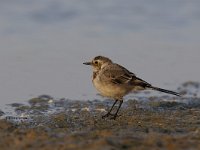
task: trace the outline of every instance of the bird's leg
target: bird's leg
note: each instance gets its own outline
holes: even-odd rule
[[[120,103],[116,112],[112,118],[110,118],[115,120],[119,111],[120,108],[123,102],[123,100],[120,100]]]
[[[117,102],[119,100],[115,100],[115,101],[112,106],[110,110],[109,110],[107,114],[103,115],[102,118],[109,117],[107,116],[111,115],[111,112],[113,108]]]

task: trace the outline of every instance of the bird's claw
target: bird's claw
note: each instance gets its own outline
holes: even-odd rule
[[[108,116],[112,114],[108,113],[104,115],[103,114],[102,119],[103,119],[108,117],[110,117]]]
[[[109,119],[111,119],[115,120],[117,116],[118,115],[114,115]]]
[[[103,115],[102,118],[103,119],[108,117],[111,116],[110,119],[111,119],[115,120],[118,115],[110,113],[106,113],[108,114]]]

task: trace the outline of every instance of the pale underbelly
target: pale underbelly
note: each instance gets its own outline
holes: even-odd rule
[[[103,96],[112,98],[116,99],[120,99],[124,96],[130,92],[131,92],[131,88],[130,88],[126,86],[126,87],[122,85],[112,84],[108,84],[95,81],[94,83],[93,81],[93,83],[95,87],[100,93]]]

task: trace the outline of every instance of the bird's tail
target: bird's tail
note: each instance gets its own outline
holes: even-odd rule
[[[152,85],[145,81],[137,77],[135,77],[136,79],[134,81],[134,85],[138,85],[139,87],[143,87],[144,89],[147,88],[158,91],[170,94],[178,96],[180,96],[182,95],[176,92],[164,89],[152,86]]]
[[[179,93],[172,91],[160,88],[151,86],[152,87],[148,87],[154,90],[166,93],[178,96],[181,96]]]

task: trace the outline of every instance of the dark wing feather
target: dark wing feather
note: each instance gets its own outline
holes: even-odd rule
[[[102,80],[106,81],[107,79],[110,83],[111,80],[112,83],[119,84],[123,84],[128,83],[132,80],[132,76],[134,76],[134,74],[128,71],[128,70],[121,66],[117,64],[113,64],[108,66],[107,66],[102,69],[101,74],[101,78],[105,78]]]
[[[136,75],[125,68],[117,64],[112,64],[114,65],[109,65],[109,67],[105,67],[102,71],[102,75],[101,76],[106,78],[113,83],[118,84],[129,84],[135,86],[133,85],[137,86],[141,86],[145,88],[145,87],[150,86],[151,86],[150,84],[145,81],[141,79],[136,77]]]

